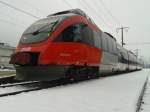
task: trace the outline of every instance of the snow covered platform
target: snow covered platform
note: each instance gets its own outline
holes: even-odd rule
[[[0,111],[3,112],[135,112],[136,110],[136,105],[141,91],[144,83],[148,74],[150,73],[150,70],[141,70],[143,71],[134,72],[115,76],[105,77],[97,79],[80,82],[75,84],[71,84],[63,86],[60,86],[48,89],[37,91],[27,93],[23,93],[18,95],[5,97],[0,98]]]

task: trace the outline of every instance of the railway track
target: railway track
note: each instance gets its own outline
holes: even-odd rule
[[[50,87],[55,87],[61,85],[65,85],[69,83],[70,82],[67,82],[63,80],[64,81],[60,80],[57,80],[53,81],[30,81],[15,83],[10,84],[6,84],[0,85],[0,97],[10,96],[12,95],[16,95],[22,93],[34,91],[45,89],[52,88]]]
[[[0,97],[11,96],[11,95],[15,95],[26,92],[35,91],[39,90],[46,89],[53,87],[59,86],[60,85],[64,85],[78,82],[91,79],[96,79],[99,77],[90,77],[92,78],[87,78],[75,80],[67,80],[67,81],[62,79],[58,80],[50,81],[31,81],[17,82],[13,81],[13,82],[2,83],[0,86]]]
[[[13,95],[19,94],[25,92],[33,91],[42,89],[40,88],[36,87],[38,88],[33,88],[29,89],[21,90],[10,92],[8,92],[0,94],[0,98],[1,97]]]
[[[9,83],[11,84],[6,84],[0,85],[0,97],[8,96],[13,95],[19,94],[25,92],[34,91],[39,89],[43,89],[42,88],[37,86],[35,85],[41,82],[36,81],[31,81],[33,82],[29,81],[28,81],[26,82],[12,83],[13,84]]]
[[[53,84],[52,84],[49,82],[35,81],[25,81],[27,82],[23,82],[8,84],[0,85],[0,97],[8,96],[12,95],[16,95],[21,93],[33,91],[44,89],[49,88],[55,85]]]
[[[0,88],[3,88],[16,86],[20,85],[18,86],[23,85],[28,85],[33,84],[40,83],[40,81],[23,81],[25,82],[20,82],[12,83],[4,84],[0,85]]]
[[[0,77],[0,85],[10,83],[14,83],[19,82],[21,81],[17,81],[14,79],[15,75],[9,75],[11,76],[6,76]]]
[[[90,80],[89,79],[75,80],[71,81],[73,80],[69,80],[59,79],[61,80],[47,81],[30,81],[22,82],[12,83],[4,84],[0,85],[0,97],[10,96],[12,95],[16,95],[22,93],[34,91],[45,89],[46,89],[62,85],[72,84],[75,83],[86,80]]]

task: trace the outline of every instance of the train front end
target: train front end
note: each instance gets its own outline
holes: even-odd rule
[[[77,68],[82,70],[94,68],[94,70],[97,70],[101,60],[101,51],[98,49],[83,43],[80,38],[76,35],[78,31],[77,30],[79,29],[77,23],[87,24],[82,27],[88,26],[88,20],[85,18],[81,16],[77,15],[70,16],[66,15],[65,16],[59,15],[61,16],[51,16],[47,18],[43,19],[40,20],[31,25],[23,34],[17,47],[16,50],[15,54],[13,54],[11,58],[10,63],[15,65],[16,71],[16,79],[19,80],[53,80],[66,77],[67,72],[73,70],[77,71]]]
[[[14,53],[11,58],[10,63],[15,65],[16,71],[16,77],[14,77],[18,80],[49,80],[49,72],[59,71],[60,70],[59,66],[58,68],[55,68],[55,65],[54,65],[50,67],[43,62],[44,61],[49,61],[49,60],[45,58],[43,60],[43,54],[44,56],[47,52],[51,52],[53,54],[50,50],[51,43],[50,36],[52,36],[53,32],[56,27],[60,22],[59,18],[53,17],[49,18],[47,18],[39,20],[33,24],[28,28],[24,32],[16,49],[15,55]],[[57,72],[54,77],[52,73],[51,78],[52,79],[53,79],[57,77]],[[64,72],[62,71],[61,71],[62,73]],[[49,64],[51,64],[50,62]]]

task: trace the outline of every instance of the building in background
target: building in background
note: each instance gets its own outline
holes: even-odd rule
[[[0,43],[0,68],[8,68],[13,66],[9,64],[9,61],[12,53],[13,54],[15,51],[15,47],[9,46],[8,44],[4,43]]]

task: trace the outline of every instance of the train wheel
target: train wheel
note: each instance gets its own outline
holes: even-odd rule
[[[98,67],[90,67],[88,71],[88,77],[95,78],[99,76],[98,71],[99,70]]]
[[[68,79],[74,81],[75,80],[79,80],[86,79],[95,78],[99,76],[98,71],[99,70],[98,67],[82,67],[75,66],[71,67],[67,72],[66,75],[67,81]]]
[[[73,67],[71,67],[66,71],[66,75],[65,79],[69,80],[74,81],[76,73],[76,69],[73,65]]]
[[[85,67],[77,66],[74,66],[70,67],[66,73],[66,78],[73,81],[76,80],[80,80],[84,78],[86,74],[86,68]]]

